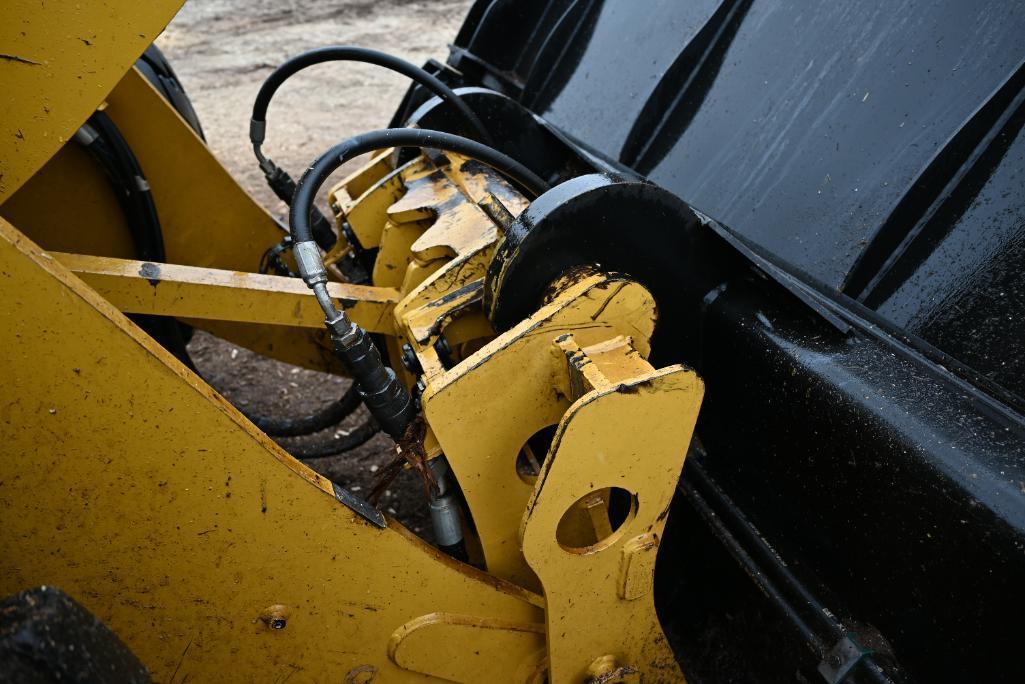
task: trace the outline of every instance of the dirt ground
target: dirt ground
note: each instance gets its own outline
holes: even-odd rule
[[[268,190],[254,160],[248,138],[248,125],[253,99],[264,78],[284,59],[306,49],[331,44],[352,44],[384,50],[420,65],[431,57],[442,60],[472,2],[462,0],[190,0],[156,43],[167,55],[192,100],[212,151],[250,193],[275,214],[284,215],[286,207]],[[405,78],[376,67],[347,63],[316,66],[291,79],[277,94],[268,113],[268,133],[264,151],[294,176],[329,146],[352,134],[386,126],[407,87]],[[340,397],[349,381],[270,360],[204,333],[196,333],[188,349],[200,373],[225,397],[245,411],[274,416],[300,416]],[[345,455],[306,462],[326,476],[361,495],[367,495],[379,471],[393,456],[393,444],[380,434],[364,446]],[[380,507],[426,538],[431,537],[422,484],[410,473],[404,473],[385,493]],[[319,441],[340,436],[366,418],[362,409],[339,427],[302,440]]]

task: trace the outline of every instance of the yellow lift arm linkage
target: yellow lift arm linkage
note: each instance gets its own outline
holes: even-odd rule
[[[123,315],[128,312],[175,316],[267,354],[315,368],[337,370],[325,346],[319,310],[300,280],[249,273],[280,232],[129,65],[169,20],[180,3],[84,3],[74,9],[16,1],[0,11],[2,45],[23,61],[0,61],[14,108],[0,123],[0,293],[0,369],[6,385],[0,418],[4,451],[0,469],[0,595],[48,583],[68,592],[115,630],[158,680],[414,681],[431,677],[462,682],[682,681],[653,609],[654,560],[703,394],[700,378],[680,365],[654,369],[646,360],[657,314],[648,290],[621,276],[582,272],[554,284],[546,304],[514,328],[496,336],[480,306],[484,274],[504,226],[481,206],[497,202],[515,215],[527,202],[493,173],[464,174],[458,155],[438,163],[422,156],[397,169],[386,152],[332,190],[330,201],[366,246],[379,248],[372,287],[333,282],[329,291],[362,327],[385,336],[392,359],[408,343],[420,365],[428,458],[444,454],[462,487],[476,531],[472,555],[487,573],[442,554],[389,518],[382,529],[361,517],[353,496],[292,458]],[[165,226],[169,264],[133,261],[114,208],[84,195],[63,203],[52,199],[77,182],[81,169],[66,141],[103,100],[145,165]],[[145,118],[160,120],[174,146],[147,140]],[[531,436],[555,426],[548,455],[530,452]],[[443,335],[458,363],[444,364],[435,344]],[[527,454],[536,468],[517,468]]]

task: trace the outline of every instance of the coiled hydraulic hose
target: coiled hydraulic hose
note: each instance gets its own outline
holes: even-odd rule
[[[413,64],[402,59],[373,49],[342,45],[313,49],[289,59],[274,70],[263,83],[254,102],[250,127],[250,137],[257,160],[270,187],[283,202],[290,206],[295,189],[295,183],[291,176],[262,154],[262,144],[265,139],[267,110],[271,100],[278,89],[287,79],[302,70],[317,64],[334,61],[352,61],[372,64],[386,68],[406,76],[438,96],[457,110],[480,140],[490,145],[491,138],[479,118],[456,93],[438,78]],[[317,210],[312,217],[313,233],[318,245],[326,251],[334,245],[336,238],[326,217]]]
[[[253,414],[243,411],[247,418],[268,435],[275,437],[292,437],[308,435],[337,425],[350,415],[361,405],[362,401],[356,385],[352,383],[341,398],[313,414],[296,418],[274,418]],[[344,446],[334,453],[346,450]]]
[[[373,438],[381,430],[371,416],[347,434],[337,439],[330,439],[311,444],[303,444],[285,447],[294,458],[307,460],[330,457],[355,449]]]
[[[299,179],[290,210],[289,219],[296,260],[302,278],[313,291],[326,315],[325,322],[331,334],[336,353],[349,370],[371,414],[381,427],[396,440],[401,439],[416,413],[412,399],[391,368],[385,367],[379,352],[366,332],[350,320],[344,311],[336,308],[327,290],[327,274],[320,251],[313,237],[311,220],[316,194],[332,172],[349,160],[361,154],[385,148],[409,146],[435,148],[467,156],[495,168],[533,195],[541,194],[548,189],[547,183],[520,163],[490,147],[463,137],[441,132],[409,128],[377,130],[353,137],[333,147],[314,162]]]
[[[119,203],[128,222],[137,254],[142,261],[166,261],[162,230],[148,183],[139,163],[119,129],[104,111],[96,111],[76,135],[76,139],[101,163],[113,186]]]

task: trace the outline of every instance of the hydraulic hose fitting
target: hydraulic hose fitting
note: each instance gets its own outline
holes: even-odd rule
[[[316,242],[312,241],[294,243],[293,252],[301,276],[304,281],[313,291],[326,317],[329,322],[340,315],[348,322],[347,317],[336,308],[327,290],[328,276]]]
[[[87,148],[97,140],[99,136],[95,129],[90,126],[86,123],[81,126],[76,132],[73,137],[74,140],[82,146]]]
[[[293,178],[285,171],[279,167],[270,159],[265,158],[260,162],[260,166],[264,173],[268,186],[281,201],[290,202],[294,194],[296,185]]]
[[[295,243],[294,253],[301,277],[314,292],[326,316],[325,322],[330,332],[335,352],[351,374],[368,409],[381,428],[396,440],[400,439],[415,416],[415,406],[409,393],[399,380],[393,370],[385,365],[375,345],[366,331],[352,322],[344,312],[336,308],[327,290],[328,276],[315,241],[304,241]]]
[[[416,415],[415,405],[410,395],[393,370],[384,364],[378,351],[372,340],[365,330],[351,322],[344,312],[339,311],[335,317],[326,321],[331,334],[335,352],[345,365],[358,385],[361,396],[368,409],[381,428],[397,441],[401,438]]]
[[[270,178],[277,169],[276,165],[262,153],[262,145],[265,139],[266,127],[266,121],[259,121],[251,118],[250,127],[250,138],[255,156],[261,169],[269,180]]]
[[[319,249],[315,241],[310,240],[293,243],[293,252],[300,274],[305,283],[313,290],[317,284],[327,284],[328,276]],[[332,303],[329,309],[325,309],[325,313],[330,319],[335,311]]]
[[[468,560],[465,545],[461,518],[458,501],[452,490],[450,469],[445,456],[439,456],[429,462],[438,484],[438,491],[432,496],[429,507],[436,540],[440,549],[457,559],[464,562]]]
[[[250,139],[253,144],[258,154],[259,153],[259,149],[265,139],[266,131],[266,120],[251,119],[250,124]]]

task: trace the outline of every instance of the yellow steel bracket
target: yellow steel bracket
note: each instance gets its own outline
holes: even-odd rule
[[[646,288],[624,278],[597,274],[567,283],[551,303],[517,326],[483,347],[450,371],[432,379],[423,396],[424,413],[457,478],[471,510],[489,572],[528,588],[539,589],[538,580],[524,559],[517,534],[524,509],[535,484],[533,478],[518,474],[517,457],[533,435],[560,422],[573,400],[565,383],[565,362],[551,357],[552,342],[571,330],[581,344],[593,344],[621,335],[630,336],[643,357],[648,352],[648,341],[654,329],[656,310],[654,301]]]
[[[159,216],[168,263],[243,272],[256,271],[263,253],[284,236],[277,223],[239,185],[192,130],[132,64],[145,45],[130,54],[119,52],[117,56],[125,62],[109,92],[90,74],[87,89],[93,109],[105,98],[106,112],[117,125],[144,169]],[[49,251],[113,257],[135,257],[135,251],[127,223],[105,178],[81,146],[73,142],[64,145],[8,199],[0,201],[0,215]],[[341,372],[322,327],[297,330],[267,322],[196,318],[189,323],[264,355],[309,368]],[[29,67],[25,74],[37,73],[37,81],[13,81],[20,89],[7,94],[18,104],[34,99],[36,90],[47,91],[56,84],[42,77],[44,72]],[[88,48],[90,57],[102,51],[120,51],[127,33],[116,41],[104,40]],[[66,141],[92,112],[91,108],[75,121],[63,121],[69,128],[60,135]],[[64,39],[48,49],[75,51],[81,44],[62,33]],[[57,137],[52,132],[27,138],[38,146]],[[50,102],[63,99],[67,92],[49,93]],[[113,20],[129,11],[109,11]],[[0,59],[0,84],[5,67]],[[6,27],[0,21],[0,36]]]
[[[222,398],[56,260],[0,218],[0,289],[6,296],[0,311],[0,371],[7,393],[0,417],[4,454],[0,461],[0,597],[42,584],[61,586],[120,635],[157,681],[323,682],[422,681],[430,675],[467,682],[517,682],[518,672],[535,670],[544,644],[540,597],[455,561],[422,542],[393,520],[383,529],[367,522],[345,503],[344,491],[286,454]],[[436,638],[459,638],[458,644],[437,642]]]
[[[703,394],[703,383],[694,372],[677,365],[654,371],[622,337],[582,349],[570,335],[558,339],[557,348],[565,357],[569,391],[579,396],[562,420],[522,520],[520,532],[523,554],[542,583],[547,604],[546,612],[550,682],[625,681],[640,674],[647,681],[680,681],[683,677],[657,620],[653,592],[655,559],[671,501],[690,441]]]
[[[68,140],[180,8],[184,0],[154,0],[147,2],[37,2],[33,0],[5,0],[0,6],[0,81],[3,90],[4,110],[0,122],[0,204],[12,194]]]

